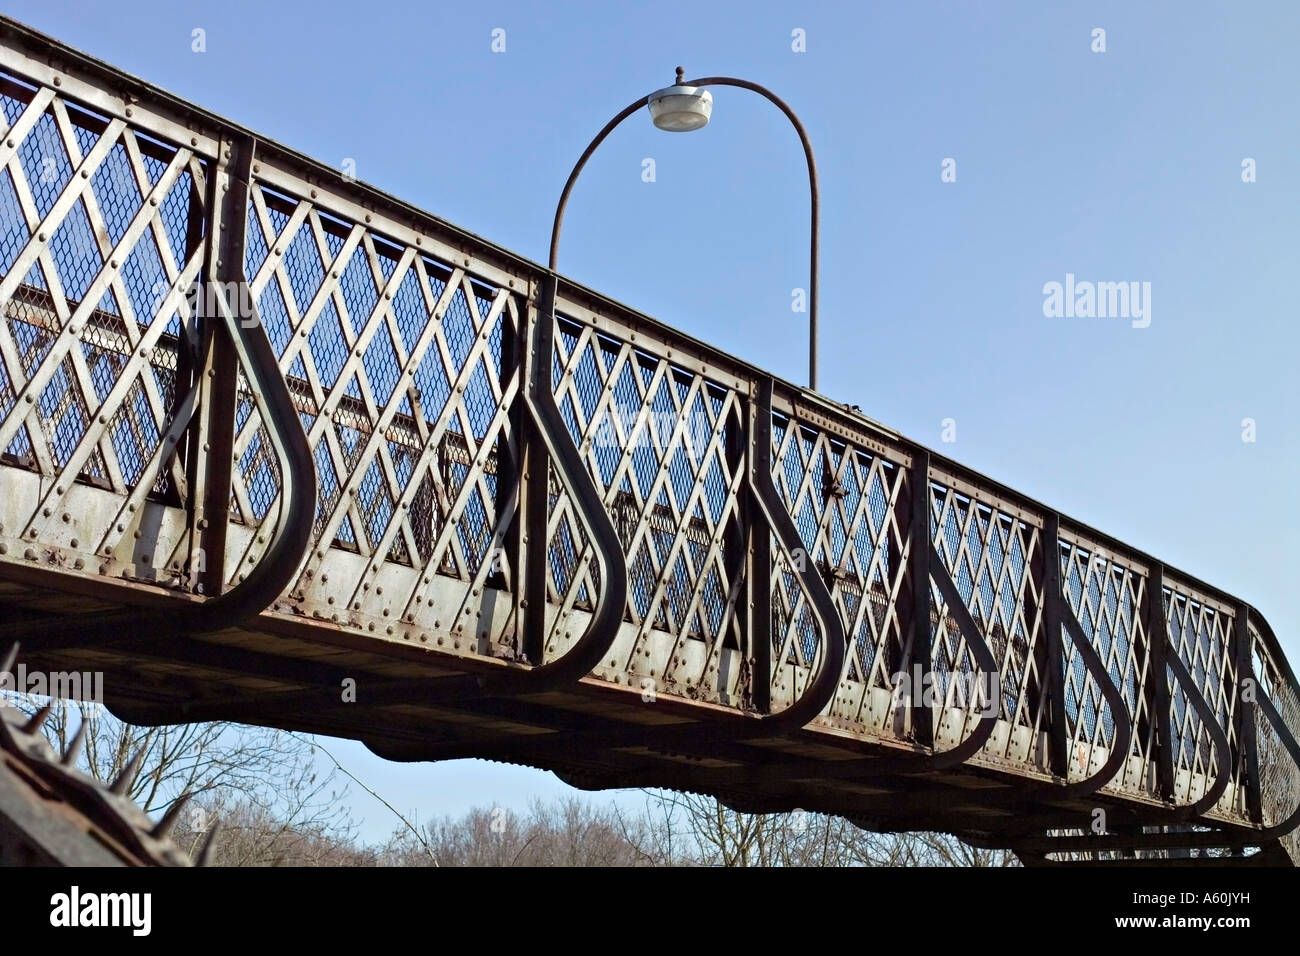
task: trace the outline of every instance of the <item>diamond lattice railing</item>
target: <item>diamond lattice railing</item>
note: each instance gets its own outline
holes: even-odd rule
[[[932,665],[938,685],[944,690],[943,707],[975,712],[981,708],[979,692],[987,688],[996,690],[999,719],[1008,723],[1007,733],[994,738],[1001,757],[1031,762],[1039,757],[1035,738],[1044,728],[1046,710],[1044,694],[1041,562],[1041,528],[993,501],[984,501],[936,479],[930,482],[930,526],[934,546],[999,667],[995,685],[976,673],[971,651],[937,588],[931,588]]]
[[[36,88],[0,75],[0,104],[6,129],[0,139],[0,298],[0,446],[7,460],[35,471],[48,480],[22,532],[29,540],[57,541],[73,553],[123,561],[147,576],[155,566],[176,570],[182,559],[160,546],[153,554],[139,552],[119,516],[69,502],[78,482],[125,496],[120,511],[135,511],[148,499],[183,500],[187,481],[174,449],[193,409],[193,397],[178,394],[178,366],[195,347],[189,290],[202,263],[192,224],[202,215],[203,166],[192,153],[70,103],[49,88]]]
[[[1111,786],[1155,792],[1156,782],[1153,760],[1157,724],[1152,719],[1153,704],[1148,677],[1150,670],[1150,640],[1146,630],[1148,580],[1145,573],[1079,538],[1062,536],[1059,550],[1060,572],[1064,599],[1123,699],[1127,713],[1120,715],[1112,714],[1094,675],[1087,670],[1078,648],[1064,628],[1062,637],[1065,709],[1069,750],[1068,771],[1073,778],[1086,778],[1104,764],[1115,743],[1115,720],[1126,719],[1132,727],[1130,753],[1138,762],[1127,761]]]
[[[1227,609],[1217,607],[1190,588],[1175,584],[1165,588],[1163,596],[1169,645],[1191,673],[1195,689],[1205,699],[1228,740],[1229,753],[1215,755],[1212,738],[1196,708],[1189,701],[1187,689],[1169,674],[1171,709],[1171,733],[1176,799],[1188,803],[1201,794],[1193,781],[1211,780],[1226,772],[1233,784],[1240,784],[1243,772],[1239,734],[1236,647],[1233,637],[1233,613]],[[1228,793],[1228,799],[1241,799],[1245,793]]]
[[[599,333],[568,318],[560,318],[553,357],[553,382],[557,403],[623,543],[630,578],[626,619],[635,631],[631,640],[619,643],[614,669],[654,679],[663,691],[696,697],[726,695],[737,688],[718,676],[720,651],[741,646],[737,604],[741,594],[740,515],[743,475],[736,445],[742,430],[741,402],[736,390],[689,371],[665,357]],[[562,605],[587,602],[595,586],[585,532],[575,518],[565,495],[552,495],[552,600]]]
[[[506,289],[497,288],[410,245],[402,245],[358,223],[349,222],[315,204],[254,184],[251,194],[245,264],[251,294],[293,394],[314,455],[319,487],[313,551],[302,572],[301,588],[319,573],[329,548],[355,553],[362,562],[341,603],[340,620],[382,604],[382,616],[412,622],[418,609],[434,605],[429,588],[436,576],[461,582],[466,603],[485,587],[510,589],[510,562],[503,560],[505,536],[516,505],[515,478],[498,473],[501,456],[518,454],[510,412],[521,381],[517,367],[502,372],[502,338],[518,335],[518,305]],[[260,419],[248,395],[242,396],[234,448],[239,461],[231,494],[241,520],[256,526],[271,512],[278,480]],[[398,594],[368,594],[382,568],[392,563],[419,571]],[[473,626],[457,619],[451,631],[471,637]]]
[[[844,679],[854,690],[838,698],[833,711],[838,718],[882,732],[896,712],[886,701],[892,701],[896,675],[906,669],[911,654],[910,635],[898,601],[909,556],[906,521],[901,510],[909,491],[907,469],[885,457],[777,415],[773,425],[776,454],[772,472],[780,496],[795,520],[809,560],[822,572],[843,622],[850,648]],[[774,659],[806,672],[815,657],[816,633],[787,559],[782,557],[774,580],[773,610],[779,624],[773,628]]]

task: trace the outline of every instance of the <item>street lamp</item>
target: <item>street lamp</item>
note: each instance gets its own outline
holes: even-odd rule
[[[811,205],[809,305],[809,388],[817,388],[817,297],[819,242],[819,191],[814,155],[806,131],[798,118],[785,102],[761,85],[744,80],[726,77],[709,77],[685,81],[683,68],[677,67],[674,85],[640,98],[627,106],[605,125],[580,156],[565,185],[556,210],[550,244],[549,267],[553,274],[557,267],[559,235],[568,198],[581,171],[590,157],[607,136],[625,119],[644,106],[648,107],[655,127],[672,132],[687,132],[702,128],[708,123],[712,112],[712,96],[704,87],[729,86],[750,90],[763,96],[779,108],[794,126],[803,147],[808,169]]]

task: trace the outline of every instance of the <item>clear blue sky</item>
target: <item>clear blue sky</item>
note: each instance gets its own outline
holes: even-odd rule
[[[809,126],[822,176],[822,392],[1256,604],[1295,658],[1300,658],[1292,551],[1300,532],[1297,506],[1296,264],[1300,259],[1300,6],[1290,3],[771,3],[503,3],[177,2],[8,0],[9,15],[335,166],[354,158],[358,177],[531,258],[543,259],[556,195],[580,150],[616,109],[671,80],[673,69],[753,78],[783,95]],[[718,90],[711,126],[689,137],[658,132],[645,120],[626,123],[592,160],[570,207],[559,265],[571,276],[791,380],[805,378],[805,324],[790,308],[792,288],[806,286],[807,192],[799,144],[779,113],[752,93]],[[481,804],[517,805],[565,789],[551,775],[485,764],[391,765],[340,742],[343,762],[400,808],[429,816]],[[1044,317],[1042,286],[1069,273],[1086,280],[1151,282],[1151,323]],[[381,809],[358,794],[368,837],[391,828]],[[193,28],[206,29],[207,53],[190,52]],[[956,443],[941,444],[942,419],[956,419]],[[957,182],[941,183],[941,162],[956,159]],[[491,52],[492,29],[506,30],[506,53]],[[1245,157],[1256,160],[1257,183],[1241,182]],[[1091,52],[1095,27],[1106,29],[1106,53]],[[1258,440],[1244,444],[1241,421],[1254,418]],[[656,182],[641,181],[645,157],[656,160]],[[806,53],[791,51],[794,29],[806,31]]]

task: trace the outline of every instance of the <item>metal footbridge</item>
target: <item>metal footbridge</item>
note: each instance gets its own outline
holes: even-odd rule
[[[978,845],[1011,847],[1027,862],[1281,863],[1296,859],[1300,801],[1300,696],[1273,629],[1251,605],[934,452],[826,397],[783,381],[574,282],[11,21],[0,20],[0,641],[19,641],[27,668],[104,672],[107,703],[123,719],[144,724],[226,719],[354,738],[395,761],[481,757],[547,768],[580,788],[659,786],[711,793],[738,810],[824,810],[876,830],[944,829]]]

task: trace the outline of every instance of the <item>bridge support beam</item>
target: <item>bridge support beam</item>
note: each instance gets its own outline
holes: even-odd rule
[[[1061,579],[1059,517],[1054,513],[1049,513],[1044,520],[1042,547],[1043,555],[1042,590],[1043,596],[1045,647],[1045,691],[1048,696],[1048,728],[1049,732],[1048,761],[1053,776],[1063,780],[1068,774],[1069,746],[1065,707],[1064,662],[1062,607],[1064,600]]]
[[[218,285],[226,290],[245,281],[243,267],[247,204],[254,150],[252,140],[224,139],[207,181],[205,254],[196,318],[201,344],[199,407],[191,428],[187,466],[191,488],[189,574],[199,592],[213,598],[223,592],[227,573],[226,550],[238,392],[238,357],[222,316],[206,314],[205,304],[212,299],[208,291]]]
[[[909,612],[910,654],[904,654],[897,670],[910,669],[917,663],[927,674],[933,666],[933,639],[931,613],[930,555],[932,548],[930,521],[929,452],[918,447],[914,451],[909,479],[910,495],[910,512],[907,523],[909,545],[907,574],[910,580],[910,607]],[[932,708],[922,695],[913,695],[910,710],[912,736],[917,743],[929,749],[935,742]]]
[[[1244,694],[1248,674],[1253,674],[1249,620],[1249,610],[1244,602],[1238,602],[1234,609],[1234,637],[1237,684],[1231,691],[1237,702],[1237,737],[1246,772],[1246,810],[1251,820],[1262,824],[1262,792],[1256,730],[1256,706],[1253,695],[1261,692],[1260,688],[1254,687],[1254,694]]]

